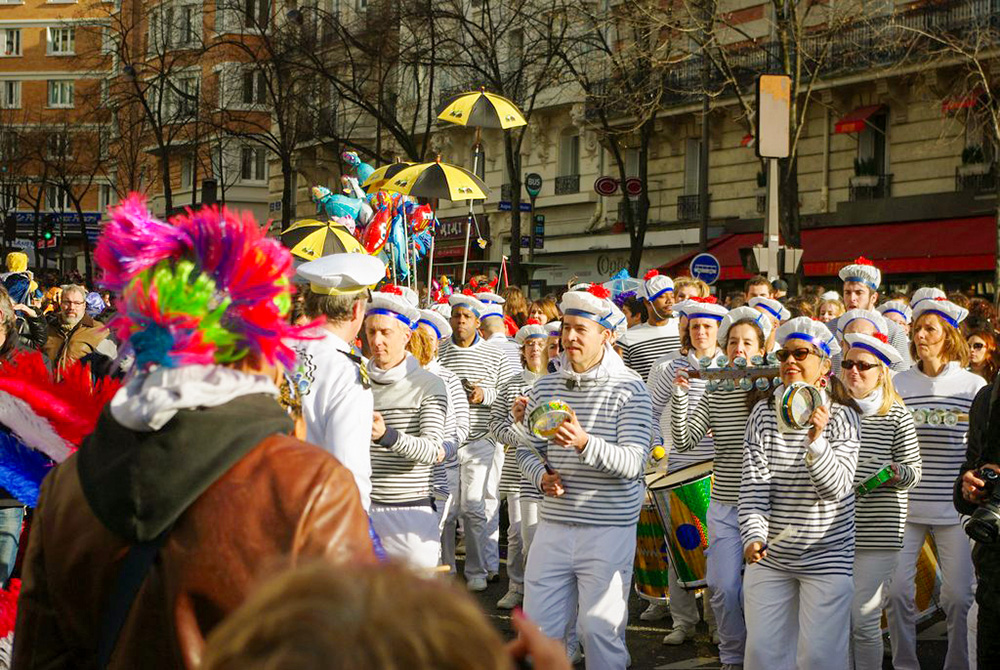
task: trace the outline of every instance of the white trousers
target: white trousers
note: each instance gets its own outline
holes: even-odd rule
[[[579,619],[578,623],[586,656],[586,668],[622,670],[627,666],[628,656],[623,637],[628,615],[627,605],[636,543],[636,526],[596,526],[554,523],[543,520],[539,524],[529,555],[525,576],[524,612],[540,626],[543,633],[555,639],[564,638],[578,604]]]
[[[978,625],[979,607],[977,602],[974,600],[969,612],[968,623],[968,644],[969,664],[970,670],[977,670],[978,665],[977,644]]]
[[[438,565],[441,550],[440,543],[439,516],[430,505],[406,507],[380,505],[373,501],[370,512],[373,527],[379,536],[386,553],[391,557],[405,561],[414,567],[432,568]]]
[[[539,520],[540,500],[519,496],[520,517],[523,551],[526,561],[537,527]]]
[[[459,450],[461,490],[460,499],[461,512],[464,520],[466,555],[464,574],[467,580],[487,577],[487,564],[489,537],[487,518],[486,499],[490,469],[492,467],[496,445],[490,439],[481,439],[468,444]]]
[[[854,595],[851,614],[851,644],[854,670],[880,670],[883,666],[883,646],[881,624],[881,616],[900,553],[898,549],[888,550],[856,549],[854,564]]]
[[[849,661],[850,608],[853,595],[853,579],[847,575],[815,575],[777,570],[754,563],[746,568],[744,580],[744,596],[747,636],[744,670],[847,670]]]
[[[522,538],[520,496],[519,492],[511,492],[504,495],[508,508],[509,525],[507,531],[507,572],[509,579],[510,589],[523,593],[524,569],[526,556]]]
[[[484,497],[487,528],[487,540],[484,548],[483,557],[488,573],[499,573],[499,534],[501,497],[498,490],[504,461],[503,445],[491,442],[494,448],[493,459],[488,475],[486,488]]]
[[[442,555],[441,564],[450,566],[452,574],[456,572],[455,553],[457,526],[460,513],[460,467],[456,464],[446,470],[448,491],[448,502],[440,511],[441,519],[441,551]]]
[[[719,654],[721,663],[738,665],[742,663],[745,654],[746,634],[743,599],[743,551],[739,528],[737,507],[711,501],[707,518],[710,544],[707,550],[707,583],[710,595],[711,610],[714,614],[720,641]]]
[[[947,670],[965,670],[969,667],[968,630],[967,622],[970,608],[974,599],[975,581],[969,539],[960,524],[938,525],[918,524],[907,522],[904,529],[903,545],[889,591],[888,623],[893,653],[893,665],[896,670],[919,670],[920,666],[916,648],[916,628],[915,579],[917,558],[928,531],[933,534],[938,554],[938,563],[942,577],[940,601],[947,623],[948,647],[943,668]]]

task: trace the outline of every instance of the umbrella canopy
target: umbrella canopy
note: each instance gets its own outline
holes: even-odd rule
[[[489,190],[482,180],[467,170],[453,165],[438,161],[414,165],[400,172],[383,186],[383,190],[398,192],[406,195],[431,199],[462,200],[480,200],[486,198]]]
[[[379,189],[390,179],[403,170],[415,164],[408,162],[395,162],[378,168],[360,185],[368,192]]]
[[[281,234],[281,241],[290,251],[293,256],[304,261],[311,261],[334,253],[355,252],[366,253],[360,243],[345,226],[330,222],[324,222],[312,219],[307,219],[296,222]]]
[[[475,92],[460,94],[447,103],[437,118],[444,121],[470,127],[507,129],[527,124],[521,112],[513,102],[501,96],[480,90]]]

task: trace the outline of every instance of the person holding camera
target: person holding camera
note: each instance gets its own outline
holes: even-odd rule
[[[920,668],[916,645],[915,579],[917,558],[929,532],[934,536],[942,578],[940,603],[947,620],[948,647],[944,668],[969,668],[968,631],[967,623],[974,596],[974,578],[969,540],[951,499],[955,475],[959,470],[966,448],[969,409],[976,395],[986,384],[982,378],[966,370],[969,356],[967,343],[958,328],[969,312],[963,308],[922,288],[917,294],[929,296],[914,301],[911,354],[917,365],[895,376],[893,381],[908,409],[914,412],[922,464],[921,480],[910,492],[902,548],[890,586],[888,620],[895,669],[902,670]]]

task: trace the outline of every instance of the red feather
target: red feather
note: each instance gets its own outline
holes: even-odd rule
[[[541,325],[541,324],[537,319],[533,318],[529,318],[525,323],[525,325]]]
[[[392,284],[387,284],[380,289],[379,292],[391,294],[396,295],[402,295],[402,289],[398,285]]]
[[[468,296],[473,296],[475,295],[474,291],[470,288],[467,288],[463,289],[462,294]]]
[[[883,343],[888,344],[888,336],[882,333],[877,332],[873,334],[873,337]]]
[[[701,297],[696,297],[688,298],[692,301],[705,304],[717,304],[717,298],[714,296],[708,296],[703,298]]]
[[[860,256],[853,261],[853,265],[859,265],[872,266],[874,265],[872,261],[862,256]]]
[[[588,287],[587,292],[599,298],[606,299],[610,297],[611,293],[609,289],[602,285],[597,283],[593,283]]]
[[[496,288],[498,283],[499,277],[493,277],[495,278],[488,283],[488,287],[491,289],[495,289]]]
[[[646,282],[654,277],[659,276],[660,272],[656,269],[650,269],[644,276],[643,278]]]
[[[932,299],[935,301],[947,302],[948,300],[948,298],[944,297],[936,297]]]
[[[504,315],[504,321],[507,332],[509,336],[515,336],[518,329],[516,323],[510,315]]]

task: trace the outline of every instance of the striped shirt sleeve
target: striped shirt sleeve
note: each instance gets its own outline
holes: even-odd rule
[[[670,431],[672,438],[672,449],[680,452],[689,451],[701,442],[710,429],[710,418],[709,402],[711,397],[708,393],[702,397],[693,413],[688,414],[689,394],[680,387],[676,387],[672,396],[671,403],[672,417],[678,417],[675,419],[671,418]]]
[[[922,464],[915,424],[911,413],[905,410],[900,412],[891,447],[892,460],[897,466],[899,479],[894,485],[896,489],[904,490],[912,488],[920,481],[922,470]]]
[[[762,400],[755,407],[748,422],[744,437],[743,478],[739,497],[738,514],[741,537],[744,547],[755,541],[763,543],[767,540],[769,527],[771,474],[768,463],[768,454],[762,419],[762,415],[768,411],[767,400]]]
[[[658,429],[654,431],[654,444],[661,444],[665,447],[669,447],[671,434],[670,429],[670,419],[672,412],[671,399],[673,391],[673,381],[670,377],[672,373],[672,368],[669,364],[658,364],[652,369],[647,385],[649,390],[653,420],[658,422]]]
[[[820,499],[832,502],[838,501],[849,493],[853,485],[859,447],[860,417],[854,410],[844,407],[837,407],[822,434],[809,445],[805,460],[805,464],[814,488]]]
[[[491,405],[489,428],[495,440],[506,445],[518,445],[518,440],[512,428],[513,419],[511,409],[514,400],[520,393],[522,389],[512,379],[498,396],[498,400]]]
[[[529,447],[522,444],[518,444],[515,455],[519,468],[525,480],[534,485],[537,490],[541,491],[542,476],[546,473],[544,465],[538,455]],[[533,436],[530,439],[531,446],[543,453],[547,446],[547,442],[538,439]]]
[[[417,463],[432,465],[438,462],[439,451],[444,440],[445,420],[447,403],[445,393],[433,393],[424,397],[418,410],[419,434],[415,435],[399,431],[399,439],[389,448],[404,458]]]

